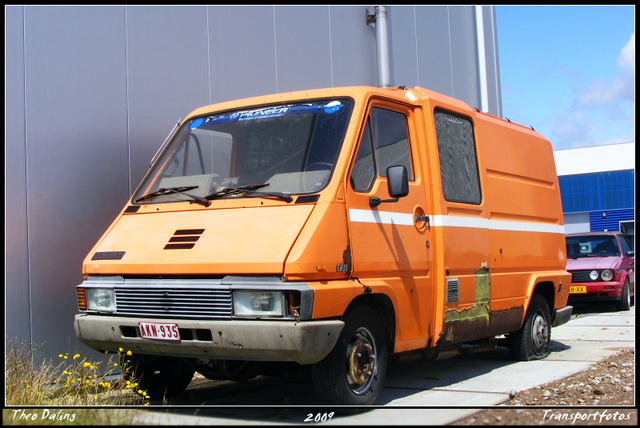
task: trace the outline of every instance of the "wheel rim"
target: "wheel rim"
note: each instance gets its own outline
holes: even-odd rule
[[[532,324],[532,330],[531,335],[534,353],[538,354],[542,352],[545,348],[548,342],[549,338],[549,326],[546,319],[540,310],[536,314]]]
[[[357,395],[361,395],[367,392],[371,387],[377,374],[378,365],[377,362],[377,350],[374,337],[370,331],[364,327],[360,327],[353,334],[348,345],[346,354],[347,378],[350,389]]]

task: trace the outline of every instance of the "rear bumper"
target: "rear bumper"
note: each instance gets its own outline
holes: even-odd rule
[[[562,308],[557,310],[555,314],[554,318],[552,322],[552,327],[556,327],[565,323],[568,322],[572,314],[572,311],[573,307],[571,306],[566,306]]]
[[[77,314],[74,319],[74,324],[76,335],[80,341],[91,348],[103,352],[107,351],[116,352],[120,348],[134,353],[197,358],[230,359],[264,361],[291,361],[303,364],[319,363],[333,348],[345,323],[339,320],[305,321],[304,322],[247,320],[230,321],[205,321],[174,319],[148,319],[82,314]],[[141,321],[171,323],[178,324],[181,338],[179,342],[142,339],[137,325]]]

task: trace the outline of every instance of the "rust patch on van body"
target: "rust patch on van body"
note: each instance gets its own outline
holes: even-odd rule
[[[524,310],[524,306],[518,306],[510,309],[495,311],[489,313],[489,328],[487,334],[493,336],[518,330],[520,328],[523,318]]]
[[[489,270],[485,268],[480,268],[475,273],[475,281],[476,285],[475,304],[471,307],[463,310],[453,309],[447,310],[444,315],[444,323],[439,344],[451,344],[458,343],[485,337],[490,321],[489,311],[490,291],[490,283]]]

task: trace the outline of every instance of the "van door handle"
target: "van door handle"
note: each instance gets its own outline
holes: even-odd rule
[[[425,222],[428,224],[429,222],[429,217],[425,215],[424,216],[418,215],[415,216],[415,221],[418,222],[424,221]]]

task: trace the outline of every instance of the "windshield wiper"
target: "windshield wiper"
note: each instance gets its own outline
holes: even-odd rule
[[[193,186],[185,186],[166,188],[161,188],[155,191],[143,196],[134,202],[139,202],[159,196],[163,195],[172,194],[176,193],[185,195],[193,199],[192,203],[195,202],[203,205],[207,208],[211,203],[210,201],[202,197],[186,193],[186,191],[194,189],[199,186],[195,185]]]
[[[287,194],[278,192],[260,192],[256,190],[268,186],[270,183],[265,183],[261,184],[256,184],[237,187],[227,187],[205,197],[206,200],[221,198],[228,196],[234,196],[255,195],[265,197],[275,197],[283,200],[287,202],[292,202],[293,198]]]

